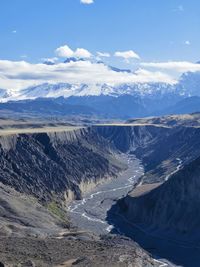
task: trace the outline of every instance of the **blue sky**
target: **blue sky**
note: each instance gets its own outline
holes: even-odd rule
[[[94,53],[97,51],[106,51],[113,54],[116,51],[131,50],[135,51],[146,61],[184,60],[195,61],[200,58],[198,51],[200,46],[200,36],[199,32],[200,18],[200,1],[196,0],[130,0],[94,0],[93,4],[87,5],[81,4],[79,0],[1,0],[0,7],[1,12],[0,21],[0,34],[1,38],[0,47],[0,58],[4,59],[19,60],[20,56],[27,55],[30,61],[36,62],[43,57],[52,57],[55,49],[60,46],[66,44],[74,49],[78,47],[83,47]],[[184,43],[189,40],[188,44]]]
[[[103,82],[113,83],[134,82],[161,82],[174,83],[182,73],[189,71],[200,71],[200,64],[195,64],[200,58],[199,48],[200,44],[199,26],[200,22],[200,0],[195,0],[0,0],[0,88],[13,89],[20,89],[32,85],[40,84],[44,82],[88,82],[92,83]],[[136,72],[131,74],[123,73],[116,74],[103,64],[96,64],[97,60],[116,67],[128,68]],[[85,62],[62,64],[66,57],[84,58]],[[48,66],[42,63],[48,58],[55,62],[55,66]]]

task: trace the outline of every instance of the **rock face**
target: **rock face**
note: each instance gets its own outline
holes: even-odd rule
[[[135,197],[131,194],[123,200],[125,209],[124,212],[125,216],[135,223],[142,223],[155,230],[159,230],[172,235],[177,238],[181,238],[190,241],[197,242],[198,245],[200,241],[200,193],[200,158],[198,158],[173,175],[168,181],[157,188],[145,194],[145,193]]]
[[[145,166],[146,173],[142,178],[142,182],[138,188],[133,190],[129,195],[120,201],[118,207],[123,215],[133,223],[141,224],[147,231],[157,233],[159,236],[163,234],[175,238],[187,241],[200,243],[200,209],[200,200],[199,196],[200,186],[200,141],[199,114],[194,114],[180,119],[174,117],[169,119],[165,118],[150,119],[144,123],[141,120],[139,126],[137,122],[132,121],[125,127],[119,126],[112,128],[101,129],[103,136],[107,137],[115,146],[124,151],[132,152],[142,159]],[[189,119],[193,116],[193,120]]]
[[[133,152],[139,147],[143,147],[147,146],[151,143],[157,138],[165,132],[167,132],[167,128],[151,126],[149,125],[132,125],[134,126],[126,125],[119,126],[115,125],[117,126],[108,126],[98,127],[98,126],[94,129],[98,132],[97,133],[101,135],[112,144],[119,150],[125,153],[128,152]]]
[[[150,267],[159,265],[146,253],[135,244],[129,241],[107,237],[101,241],[96,237],[91,237],[84,233],[70,233],[69,225],[65,224],[61,219],[62,215],[55,204],[58,201],[64,203],[72,198],[80,199],[83,191],[99,182],[100,180],[114,177],[126,167],[118,161],[115,154],[120,151],[127,152],[146,151],[146,155],[151,151],[147,149],[155,144],[162,138],[160,137],[169,135],[171,128],[152,125],[138,126],[104,126],[84,128],[72,131],[6,135],[0,137],[0,180],[1,184],[0,189],[0,254],[2,262],[11,266],[19,263],[23,266],[79,266],[119,266]],[[53,215],[47,211],[53,211]],[[21,230],[23,234],[19,234]],[[45,206],[40,205],[45,203]]]
[[[200,156],[200,129],[198,125],[192,126],[191,121],[181,124],[176,124],[176,120],[170,119],[164,123],[158,119],[155,121],[147,120],[145,124],[139,124],[139,122],[131,124],[127,124],[127,126],[111,126],[97,127],[96,131],[100,134],[119,150],[125,152],[133,153],[142,160],[145,168],[145,174],[143,178],[143,183],[152,183],[164,181],[166,177],[176,170],[178,163],[177,159],[181,159],[183,165],[190,162]],[[192,121],[195,123],[196,119]]]
[[[176,170],[177,164],[177,158],[180,158],[184,164],[190,162],[199,156],[200,146],[200,129],[196,123],[193,127],[188,121],[187,124],[179,124],[176,128],[176,120],[172,118],[166,122],[158,118],[153,121],[149,120],[144,125],[140,122],[135,122],[131,125],[100,126],[78,129],[73,131],[30,134],[9,135],[0,137],[0,182],[13,187],[18,191],[32,195],[43,201],[48,201],[56,198],[64,200],[70,198],[81,198],[81,188],[87,188],[92,182],[94,184],[103,178],[116,177],[117,173],[124,168],[114,156],[114,149],[125,152],[135,153],[143,161],[146,173],[142,180],[145,182],[158,182],[163,181],[168,174]],[[192,121],[198,121],[196,117]]]
[[[90,129],[82,129],[69,132],[51,133],[27,134],[13,135],[0,137],[0,183],[14,187],[17,191],[32,195],[45,202],[55,199],[63,200],[70,197],[81,198],[81,194],[80,183],[90,184],[90,182],[97,183],[101,178],[116,177],[117,173],[123,169],[122,165],[118,162],[110,151],[108,145],[104,139],[98,136]]]
[[[134,153],[143,160],[147,172],[143,178],[143,185],[149,183],[162,182],[169,173],[177,168],[177,158],[182,159],[182,169],[165,183],[155,189],[152,185],[151,192],[135,196],[130,194],[123,200],[122,211],[125,216],[134,222],[145,224],[161,231],[176,232],[198,239],[200,220],[199,200],[200,150],[200,129],[198,123],[178,124],[172,120],[166,123],[159,121],[129,123],[122,125],[96,126],[69,131],[6,135],[0,137],[0,204],[0,222],[8,221],[1,225],[0,230],[11,236],[10,239],[0,234],[0,251],[2,258],[6,262],[18,253],[17,248],[23,247],[23,255],[15,261],[25,263],[29,260],[38,263],[38,258],[35,258],[35,250],[40,248],[42,260],[41,266],[55,266],[73,260],[80,266],[95,266],[94,262],[101,266],[109,266],[111,260],[111,266],[126,266],[130,263],[134,266],[156,266],[154,261],[141,251],[129,246],[114,241],[104,240],[100,242],[85,242],[86,236],[80,238],[73,234],[69,235],[70,240],[59,234],[63,227],[62,223],[56,219],[62,216],[55,203],[60,202],[65,203],[73,198],[80,199],[83,191],[104,179],[118,176],[116,175],[126,167],[116,159],[116,151]],[[19,239],[17,235],[18,228],[23,228],[26,235],[27,228],[33,229],[31,238]],[[44,204],[49,210],[55,212],[53,218],[45,209]],[[6,255],[6,247],[12,247],[11,254]],[[49,238],[34,240],[33,236],[40,236]],[[59,255],[59,260],[54,262],[55,254]],[[80,250],[85,255],[84,260],[80,256]],[[47,254],[42,254],[45,247]],[[26,196],[22,201],[22,193]],[[47,228],[52,234],[47,233]]]

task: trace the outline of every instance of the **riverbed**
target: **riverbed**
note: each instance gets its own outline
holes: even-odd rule
[[[120,159],[128,165],[127,170],[122,173],[118,175],[118,178],[110,180],[106,183],[97,185],[94,190],[87,194],[83,195],[83,199],[78,201],[73,201],[68,208],[68,211],[70,214],[72,224],[80,229],[89,231],[96,234],[101,235],[111,233],[120,234],[128,236],[135,240],[134,237],[138,237],[138,229],[122,218],[120,216],[117,212],[112,215],[112,220],[108,220],[108,213],[118,200],[126,196],[136,185],[139,186],[141,176],[144,174],[144,169],[140,160],[133,155],[129,155],[121,154]],[[158,251],[151,251],[156,262],[159,263],[160,267],[169,267],[176,266],[166,260],[163,256],[163,254],[161,258],[157,252]],[[149,240],[143,232],[139,231],[142,235],[140,239],[148,242],[141,243],[142,247],[146,248],[149,244]],[[116,227],[115,222],[118,222],[119,227]],[[136,238],[136,242],[138,242],[138,238]],[[125,226],[126,231],[123,230]]]
[[[99,234],[106,234],[112,231],[113,226],[109,224],[106,220],[107,215],[107,211],[115,204],[117,200],[127,195],[127,194],[138,182],[138,181],[143,174],[144,170],[140,160],[133,155],[121,155],[120,157],[128,166],[127,170],[120,174],[117,179],[112,179],[105,183],[97,185],[95,189],[91,192],[84,195],[82,200],[78,201],[73,201],[68,208],[68,212],[70,213],[72,224],[82,229],[88,230],[94,233]]]

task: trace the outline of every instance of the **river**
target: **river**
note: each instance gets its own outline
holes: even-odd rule
[[[120,230],[124,227],[117,228],[110,223],[107,221],[108,212],[115,203],[121,198],[127,195],[130,190],[134,188],[139,181],[140,177],[144,174],[144,170],[141,161],[133,155],[124,155],[124,154],[120,156],[122,161],[126,162],[128,166],[127,170],[120,174],[119,174],[118,178],[109,180],[107,183],[97,185],[93,191],[84,195],[82,200],[77,201],[73,201],[68,208],[68,212],[70,212],[71,221],[73,225],[78,227],[80,229],[84,229],[99,235],[106,234],[114,231],[115,233],[128,235]],[[134,233],[137,234],[138,229],[131,226],[125,221],[116,214],[115,213],[116,220],[126,226],[125,228],[130,232],[128,233],[133,233],[133,236],[131,236],[134,240]],[[157,256],[153,252],[155,261],[159,262],[161,266],[175,266],[166,260]],[[144,240],[143,236],[141,240]]]
[[[106,222],[107,212],[117,200],[121,198],[126,195],[132,189],[144,172],[143,167],[140,161],[133,155],[121,155],[121,160],[128,164],[127,170],[120,174],[117,179],[112,179],[105,183],[97,185],[95,189],[91,192],[84,195],[82,200],[78,201],[73,201],[68,208],[68,213],[69,211],[72,223],[79,228],[83,229],[88,230],[97,234],[105,234],[110,232],[113,227]]]

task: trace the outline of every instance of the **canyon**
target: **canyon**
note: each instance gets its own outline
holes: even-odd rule
[[[187,266],[189,259],[185,262],[180,260],[180,252],[175,260],[171,255],[169,250],[166,254],[158,249],[148,249],[148,240],[153,233],[158,235],[165,240],[171,239],[182,244],[195,246],[198,252],[198,218],[195,214],[198,209],[198,165],[200,154],[200,115],[196,113],[190,115],[170,116],[157,118],[135,119],[124,122],[82,125],[72,125],[68,123],[59,122],[49,123],[40,121],[10,120],[1,119],[0,140],[0,185],[1,197],[0,222],[1,242],[0,253],[2,261],[9,266],[13,266],[17,262],[23,264],[28,253],[32,266],[56,266],[60,264],[83,266],[103,266],[106,260],[110,261],[110,266],[128,266],[129,262],[133,266],[173,266],[178,263]],[[17,244],[27,244],[27,251],[20,253],[16,245],[9,253],[5,253],[6,246],[10,246],[11,242]],[[35,245],[39,247],[42,253],[42,246],[48,246],[47,251],[40,255],[41,260],[33,254]],[[149,235],[145,238],[137,233],[137,226]],[[80,253],[81,246],[88,248],[88,252]],[[119,258],[114,255],[114,249],[118,250]],[[53,254],[60,250],[58,257]],[[140,244],[144,250],[139,247],[134,241]],[[73,250],[68,249],[69,245],[73,246]],[[178,251],[180,245],[174,245]],[[145,250],[150,251],[151,257]],[[92,251],[91,246],[96,247]]]

